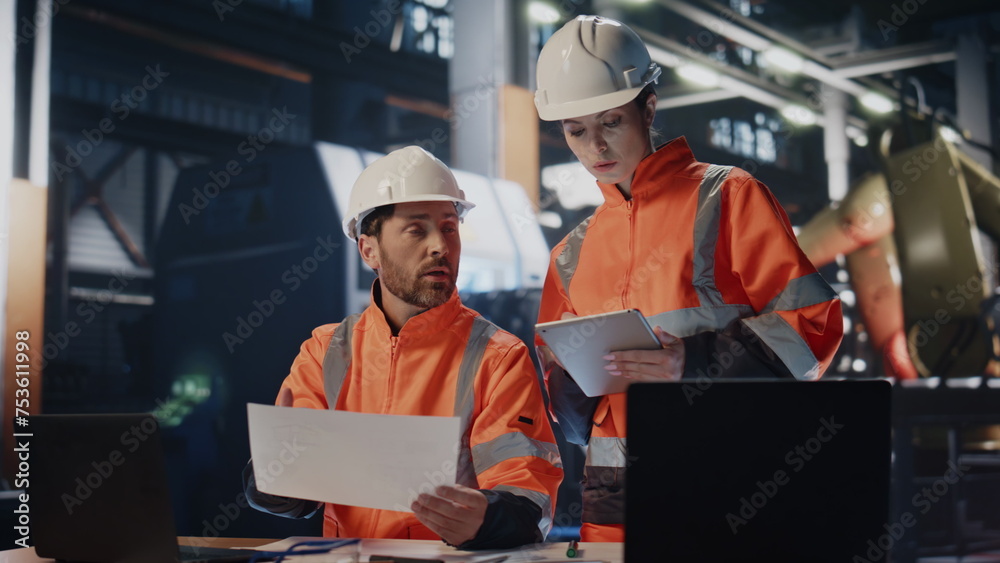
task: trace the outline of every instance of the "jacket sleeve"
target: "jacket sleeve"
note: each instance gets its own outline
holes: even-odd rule
[[[563,474],[559,453],[545,410],[537,377],[525,345],[511,335],[502,333],[507,342],[497,346],[493,340],[480,369],[485,370],[476,380],[476,405],[469,440],[474,468],[479,486],[489,501],[484,522],[475,538],[458,547],[465,549],[487,549],[510,548],[543,540],[551,526],[557,493]]]
[[[293,393],[293,407],[327,409],[327,403],[323,387],[322,361],[334,329],[338,325],[325,325],[314,329],[311,338],[302,344],[300,352],[293,362],[290,372],[282,384],[282,388],[289,387]],[[243,485],[249,504],[258,510],[289,518],[306,518],[311,516],[323,505],[319,502],[279,496],[262,492],[257,488],[252,459],[243,470]]]
[[[730,187],[720,229],[716,252],[725,259],[749,300],[755,314],[738,320],[718,332],[698,334],[684,339],[686,356],[685,377],[723,377],[758,376],[762,373],[808,380],[818,379],[828,367],[841,342],[843,331],[843,318],[839,298],[800,249],[784,211],[766,186],[742,172],[743,179],[730,180],[738,183]]]
[[[587,397],[568,373],[559,365],[551,351],[536,332],[535,339],[536,353],[543,376],[548,397],[548,408],[554,421],[558,424],[568,442],[585,446],[589,439],[594,414],[601,397]],[[556,269],[555,262],[551,259],[543,290],[539,310],[538,323],[560,320],[565,312],[576,314]],[[554,257],[564,246],[559,244],[553,252]]]
[[[243,474],[244,490],[249,504],[257,510],[288,518],[309,518],[324,505],[320,502],[280,496],[264,493],[258,490],[255,479],[252,459],[244,469]]]

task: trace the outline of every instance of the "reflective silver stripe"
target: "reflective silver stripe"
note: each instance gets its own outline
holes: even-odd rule
[[[509,492],[519,496],[525,497],[538,506],[541,510],[542,516],[539,522],[539,528],[545,538],[552,527],[552,505],[550,496],[537,491],[508,485],[497,485],[493,490]]]
[[[610,467],[622,468],[626,467],[626,439],[618,437],[591,437],[587,449],[585,466]]]
[[[556,268],[563,285],[564,290],[568,296],[571,281],[575,273],[579,260],[583,242],[589,223],[594,216],[590,216],[578,225],[567,237],[566,244],[555,261]]]
[[[562,468],[561,461],[557,445],[532,439],[523,433],[514,431],[506,433],[487,442],[478,444],[472,448],[472,454],[475,470],[477,475],[499,463],[512,458],[528,456],[540,458],[557,467]]]
[[[807,344],[795,329],[776,313],[771,313],[747,319],[742,321],[768,346],[774,351],[793,375],[800,380],[816,380],[820,375],[820,364]]]
[[[836,293],[822,277],[819,273],[813,273],[789,281],[784,290],[763,309],[761,313],[768,313],[776,311],[791,311],[813,305],[830,301],[838,297]]]
[[[471,421],[474,404],[474,389],[475,377],[478,372],[489,341],[497,331],[497,327],[481,316],[475,316],[458,373],[454,407],[454,416],[459,417],[462,440],[458,458],[456,479],[459,484],[475,488],[477,486],[476,471],[472,462],[473,457],[470,448]]]
[[[736,320],[753,315],[753,310],[749,305],[739,304],[732,304],[728,305],[699,307],[668,311],[647,317],[650,327],[660,326],[669,334],[679,337],[691,336],[703,332],[720,330]]]
[[[358,313],[347,317],[335,330],[328,347],[323,362],[323,373],[324,389],[329,409],[334,410],[351,360],[352,350],[351,345],[353,328],[362,314]]]
[[[694,229],[693,266],[693,284],[702,306],[717,306],[725,304],[715,283],[715,252],[718,239],[722,205],[721,196],[721,186],[733,167],[726,166],[709,165],[699,187],[699,200]]]

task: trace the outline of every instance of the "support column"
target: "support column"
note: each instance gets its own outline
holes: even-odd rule
[[[849,188],[849,160],[850,142],[846,133],[848,96],[842,91],[829,85],[823,84],[822,89],[824,116],[824,154],[828,169],[828,193],[831,202],[840,202],[846,195]]]
[[[993,138],[991,127],[991,84],[988,74],[988,57],[987,48],[979,36],[973,32],[959,36],[956,47],[956,98],[957,120],[960,128],[967,132],[972,140],[990,146]],[[987,288],[996,287],[998,281],[996,272],[998,267],[997,243],[983,234],[980,239],[984,264],[984,284]],[[961,146],[961,150],[990,171],[995,171],[992,155],[984,149],[966,143]]]
[[[52,0],[22,3],[20,13],[16,9],[17,2],[4,3],[11,6],[11,14],[0,15],[0,113],[0,189],[0,305],[0,356],[3,366],[1,411],[7,414],[2,422],[3,465],[2,474],[16,489],[25,486],[23,477],[17,477],[19,467],[13,453],[17,435],[31,430],[14,424],[14,418],[41,412],[41,380],[44,339],[44,304],[47,209],[50,56],[53,9]]]
[[[514,181],[524,187],[532,201],[538,202],[539,184],[539,151],[538,120],[533,103],[533,92],[517,80],[518,75],[526,75],[518,58],[517,41],[511,39],[521,36],[520,24],[525,18],[516,11],[524,7],[515,0],[481,0],[476,2],[455,2],[453,15],[455,27],[455,54],[451,62],[449,72],[452,109],[452,166],[459,169]]]
[[[988,145],[992,143],[991,116],[989,101],[991,99],[990,83],[987,71],[987,49],[980,37],[975,34],[963,34],[958,39],[956,50],[956,93],[957,119],[960,127],[971,135],[972,140]],[[965,152],[989,170],[994,171],[992,157],[988,151],[967,144],[962,147]]]

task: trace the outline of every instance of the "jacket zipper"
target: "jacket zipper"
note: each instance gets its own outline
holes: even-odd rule
[[[383,409],[383,414],[388,414],[392,401],[395,375],[396,359],[396,353],[399,336],[391,336],[390,339],[391,346],[390,355],[390,361],[387,380],[386,398]]]
[[[391,405],[392,392],[396,362],[396,351],[398,340],[398,336],[390,336],[391,349],[390,350],[390,361],[387,380],[387,385],[386,398],[383,409],[383,414],[388,413]],[[371,525],[369,533],[369,537],[374,537],[377,530],[380,524],[381,516],[381,512],[377,510],[373,510],[371,521]]]
[[[627,308],[628,294],[631,281],[631,275],[634,257],[634,232],[633,209],[633,200],[629,199],[626,203],[626,214],[628,225],[628,250],[625,275],[621,298],[622,300],[622,308]]]

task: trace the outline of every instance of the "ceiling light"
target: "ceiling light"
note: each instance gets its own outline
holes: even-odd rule
[[[781,109],[781,113],[785,118],[794,123],[800,125],[813,125],[817,122],[816,114],[802,106],[791,104],[793,105],[788,105]]]
[[[868,145],[869,141],[868,137],[865,131],[858,127],[849,124],[845,129],[846,134],[858,147],[865,147]]]
[[[953,144],[959,144],[964,140],[963,136],[956,130],[949,126],[941,125],[938,130],[940,136],[945,140]]]
[[[878,113],[888,113],[894,109],[894,105],[892,101],[883,95],[873,92],[869,92],[860,97],[860,101],[864,106]]]
[[[720,79],[719,74],[715,71],[701,65],[688,63],[679,66],[676,70],[680,77],[690,82],[708,87],[714,87],[718,86]]]
[[[541,24],[552,24],[557,23],[560,19],[560,14],[558,10],[546,2],[534,1],[528,5],[528,13],[531,20]]]
[[[770,63],[789,72],[799,72],[803,69],[804,62],[803,58],[796,54],[786,49],[778,47],[773,47],[766,50],[763,54],[765,60]]]

